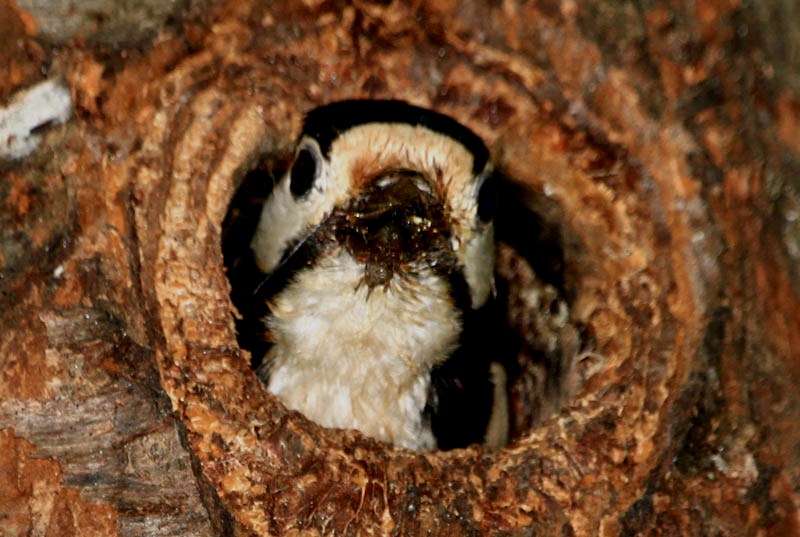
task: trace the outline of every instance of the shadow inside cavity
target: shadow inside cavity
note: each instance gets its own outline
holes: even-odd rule
[[[231,287],[231,300],[237,311],[235,322],[239,346],[251,354],[251,368],[256,369],[261,365],[263,358],[270,346],[266,329],[262,320],[268,312],[265,293],[263,287],[265,277],[256,264],[249,245],[258,223],[262,206],[272,190],[274,184],[286,168],[287,162],[280,160],[264,160],[257,167],[246,174],[231,201],[222,227],[222,249],[225,268]]]

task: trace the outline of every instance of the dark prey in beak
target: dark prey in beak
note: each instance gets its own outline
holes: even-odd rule
[[[354,259],[365,264],[365,282],[370,290],[377,285],[387,286],[395,272],[408,273],[413,271],[412,263],[422,262],[439,272],[447,273],[454,269],[456,262],[449,245],[450,230],[446,224],[443,207],[422,175],[413,170],[388,170],[372,180],[359,197],[332,215],[335,239],[348,250]]]

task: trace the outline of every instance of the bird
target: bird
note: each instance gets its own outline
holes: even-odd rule
[[[479,443],[497,449],[508,441],[507,381],[490,328],[495,317],[493,216],[496,206],[496,176],[487,146],[474,132],[448,115],[397,100],[357,99],[331,102],[306,113],[290,167],[276,182],[264,203],[250,245],[256,265],[265,274],[261,291],[268,308],[263,321],[270,346],[257,372],[268,390],[289,407],[324,427],[357,430],[370,437],[410,450],[447,450]]]

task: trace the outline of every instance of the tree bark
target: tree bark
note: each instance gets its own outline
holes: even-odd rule
[[[35,15],[0,7],[28,55],[12,57],[16,69],[0,90],[3,97],[41,77],[40,63],[49,77],[65,79],[75,113],[67,125],[47,127],[39,150],[22,160],[3,163],[0,199],[0,535],[289,535],[304,534],[485,535],[800,535],[800,181],[799,16],[792,2],[761,5],[709,2],[540,2],[316,3],[236,1],[166,22],[158,38],[139,47],[116,50],[88,39],[53,47],[33,39]],[[290,152],[304,111],[318,104],[351,97],[399,98],[442,111],[470,126],[490,144],[495,163],[523,189],[525,202],[556,232],[564,254],[564,283],[573,321],[589,331],[594,349],[565,364],[573,384],[556,412],[498,452],[475,447],[438,454],[399,451],[350,431],[326,430],[283,408],[260,384],[237,340],[220,239],[227,208],[244,175],[261,161],[280,160]]]

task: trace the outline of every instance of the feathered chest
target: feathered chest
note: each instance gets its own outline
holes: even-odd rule
[[[453,303],[447,282],[427,269],[412,277],[395,275],[383,286],[373,291],[363,283],[365,266],[342,249],[299,274],[274,300],[267,325],[274,342],[261,376],[268,378],[268,389],[280,397],[288,407],[299,411],[325,427],[355,428],[373,437],[412,449],[431,449],[437,447],[429,424],[423,412],[429,396],[431,370],[450,356],[458,344],[461,331],[460,313]]]

